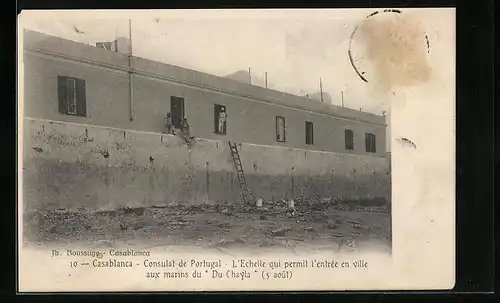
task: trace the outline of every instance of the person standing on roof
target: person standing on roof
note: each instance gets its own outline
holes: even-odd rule
[[[221,107],[219,114],[218,121],[218,132],[222,134],[226,133],[225,132],[225,125],[227,118],[227,114],[225,110],[225,107]]]
[[[191,136],[190,133],[190,126],[188,122],[186,117],[184,117],[181,122],[180,127],[181,132],[183,137],[185,137],[189,138]]]
[[[171,113],[167,113],[165,118],[165,122],[166,126],[167,134],[174,134],[174,131],[172,122],[172,118]]]

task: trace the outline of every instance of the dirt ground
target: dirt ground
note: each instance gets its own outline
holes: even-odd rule
[[[297,201],[294,209],[285,201],[266,203],[262,207],[250,206],[236,206],[228,203],[212,205],[182,206],[182,205],[148,208],[122,209],[116,211],[98,212],[79,211],[81,212],[51,211],[38,212],[25,217],[24,232],[24,244],[63,245],[73,243],[82,243],[88,246],[97,247],[101,246],[108,247],[124,245],[135,245],[143,247],[153,248],[169,245],[180,245],[198,247],[210,247],[220,249],[235,247],[253,248],[272,247],[281,247],[293,250],[303,247],[325,247],[339,251],[371,249],[377,248],[389,253],[391,249],[391,219],[387,206],[368,206],[331,200],[312,203],[301,203]]]

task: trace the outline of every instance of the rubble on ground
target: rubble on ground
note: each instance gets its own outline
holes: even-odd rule
[[[263,205],[263,200],[264,199],[261,198],[257,199],[256,204],[257,207],[262,207]]]
[[[284,237],[286,234],[286,232],[291,230],[291,228],[289,227],[283,227],[276,229],[270,232],[273,236]]]
[[[339,227],[339,223],[338,225],[337,221],[333,220],[328,220],[326,223],[327,228],[330,229],[335,229]]]
[[[127,207],[115,210],[105,210],[94,212],[82,210],[73,211],[65,210],[40,211],[26,218],[27,223],[35,233],[34,240],[39,241],[58,241],[62,239],[93,239],[109,241],[125,238],[134,239],[143,235],[154,235],[160,237],[180,237],[187,241],[207,241],[218,245],[252,243],[257,246],[281,245],[280,239],[303,241],[331,241],[342,244],[342,250],[356,248],[355,240],[360,237],[370,237],[387,240],[391,238],[390,219],[384,211],[388,207],[367,207],[353,206],[339,198],[329,197],[304,197],[292,199],[266,200],[262,199],[262,206],[255,202],[250,204],[234,203],[227,201],[219,201],[213,204],[190,205],[180,202],[149,207]],[[366,220],[382,219],[385,224],[374,225]],[[371,213],[380,213],[376,217]],[[344,243],[347,238],[351,239]]]

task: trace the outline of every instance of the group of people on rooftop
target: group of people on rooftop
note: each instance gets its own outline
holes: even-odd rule
[[[172,117],[171,113],[167,113],[165,118],[166,132],[168,134],[174,135],[178,135],[185,140],[187,144],[190,144],[193,139],[195,139],[191,136],[190,131],[190,126],[188,122],[186,117],[183,117],[180,122],[179,126],[177,129],[175,126],[172,122]],[[178,129],[178,134],[177,132]]]
[[[191,129],[186,117],[181,118],[179,123],[174,124],[172,119],[172,115],[170,112],[166,114],[165,119],[166,132],[165,133],[173,135],[178,135],[185,140],[189,146],[193,141],[194,137],[191,136]],[[216,132],[220,134],[225,134],[226,127],[227,115],[225,107],[221,106],[217,115],[216,126]],[[177,124],[177,128],[175,124]]]

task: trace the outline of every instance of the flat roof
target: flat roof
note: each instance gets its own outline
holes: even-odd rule
[[[381,126],[386,126],[386,116],[373,114],[308,99],[303,96],[299,96],[250,84],[181,67],[134,56],[133,61],[133,68],[136,73],[165,79],[189,85],[193,85],[216,91],[228,93],[244,97],[324,114],[346,119],[374,124]],[[23,33],[24,50],[38,52],[84,62],[101,65],[119,70],[128,71],[128,56],[120,53],[106,50],[95,46],[77,42],[25,29]]]

